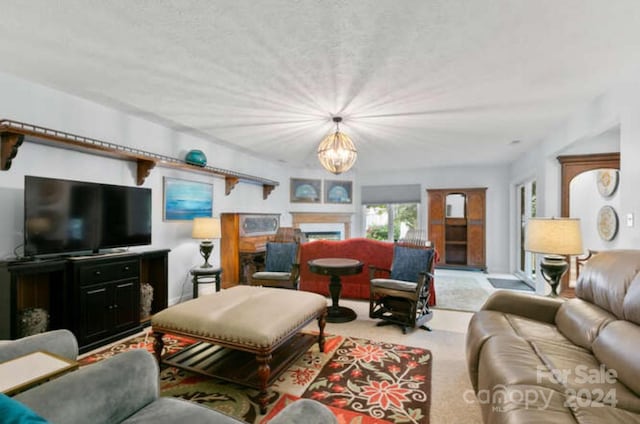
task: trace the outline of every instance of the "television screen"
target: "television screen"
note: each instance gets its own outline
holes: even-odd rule
[[[95,252],[102,248],[107,248],[151,244],[151,190],[144,188],[108,185],[59,179],[25,176],[25,193],[24,250],[26,256],[89,250]]]
[[[151,190],[138,188],[109,185],[103,185],[101,200],[101,233],[100,248],[107,248],[123,246],[151,244]]]

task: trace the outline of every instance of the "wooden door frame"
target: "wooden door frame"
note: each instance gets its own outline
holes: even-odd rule
[[[620,169],[620,152],[614,152],[612,153],[604,153],[580,155],[570,155],[558,156],[557,159],[561,165],[561,217],[569,217],[570,197],[570,182],[578,175],[584,172],[597,169]]]
[[[570,155],[558,156],[557,159],[561,165],[561,217],[569,217],[570,213],[570,183],[576,176],[584,172],[599,169],[620,169],[620,152],[612,152],[610,153],[603,153],[579,155]],[[573,290],[568,285],[570,280],[566,274],[561,283],[560,290],[564,295],[573,296]]]

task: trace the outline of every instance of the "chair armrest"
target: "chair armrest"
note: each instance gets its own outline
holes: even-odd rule
[[[144,349],[137,349],[121,353],[97,363],[89,365],[19,394],[14,398],[29,407],[44,418],[53,423],[81,424],[89,422],[96,424],[119,423],[159,397],[159,372],[157,363],[154,357]]]
[[[300,275],[300,268],[299,263],[293,263],[291,267],[291,281],[297,281]]]
[[[275,416],[269,423],[272,424],[283,424],[298,423],[313,424],[338,423],[335,415],[324,405],[316,401],[308,399],[299,399],[286,407]]]
[[[20,339],[0,342],[0,362],[4,362],[33,352],[43,350],[70,359],[75,360],[78,355],[78,346],[77,341],[73,333],[67,330],[55,330],[26,337]]]
[[[378,267],[371,265],[369,265],[369,276],[370,280],[376,278],[380,278],[384,273],[387,277],[391,274],[391,270],[386,268]]]
[[[532,294],[500,290],[494,293],[490,296],[482,307],[482,310],[490,310],[522,316],[526,318],[554,324],[556,314],[563,301],[556,298],[544,297]]]

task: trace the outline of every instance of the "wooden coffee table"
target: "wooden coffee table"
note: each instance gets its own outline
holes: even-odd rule
[[[5,362],[0,363],[0,392],[9,395],[13,395],[66,373],[77,369],[80,364],[76,361],[67,359],[45,351],[36,351]]]

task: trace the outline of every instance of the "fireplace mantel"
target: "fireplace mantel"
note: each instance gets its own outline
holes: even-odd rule
[[[316,212],[290,212],[292,216],[292,226],[295,228],[300,228],[300,224],[336,223],[344,224],[344,234],[345,238],[350,238],[350,229],[352,213],[330,213],[322,212],[324,213]]]

